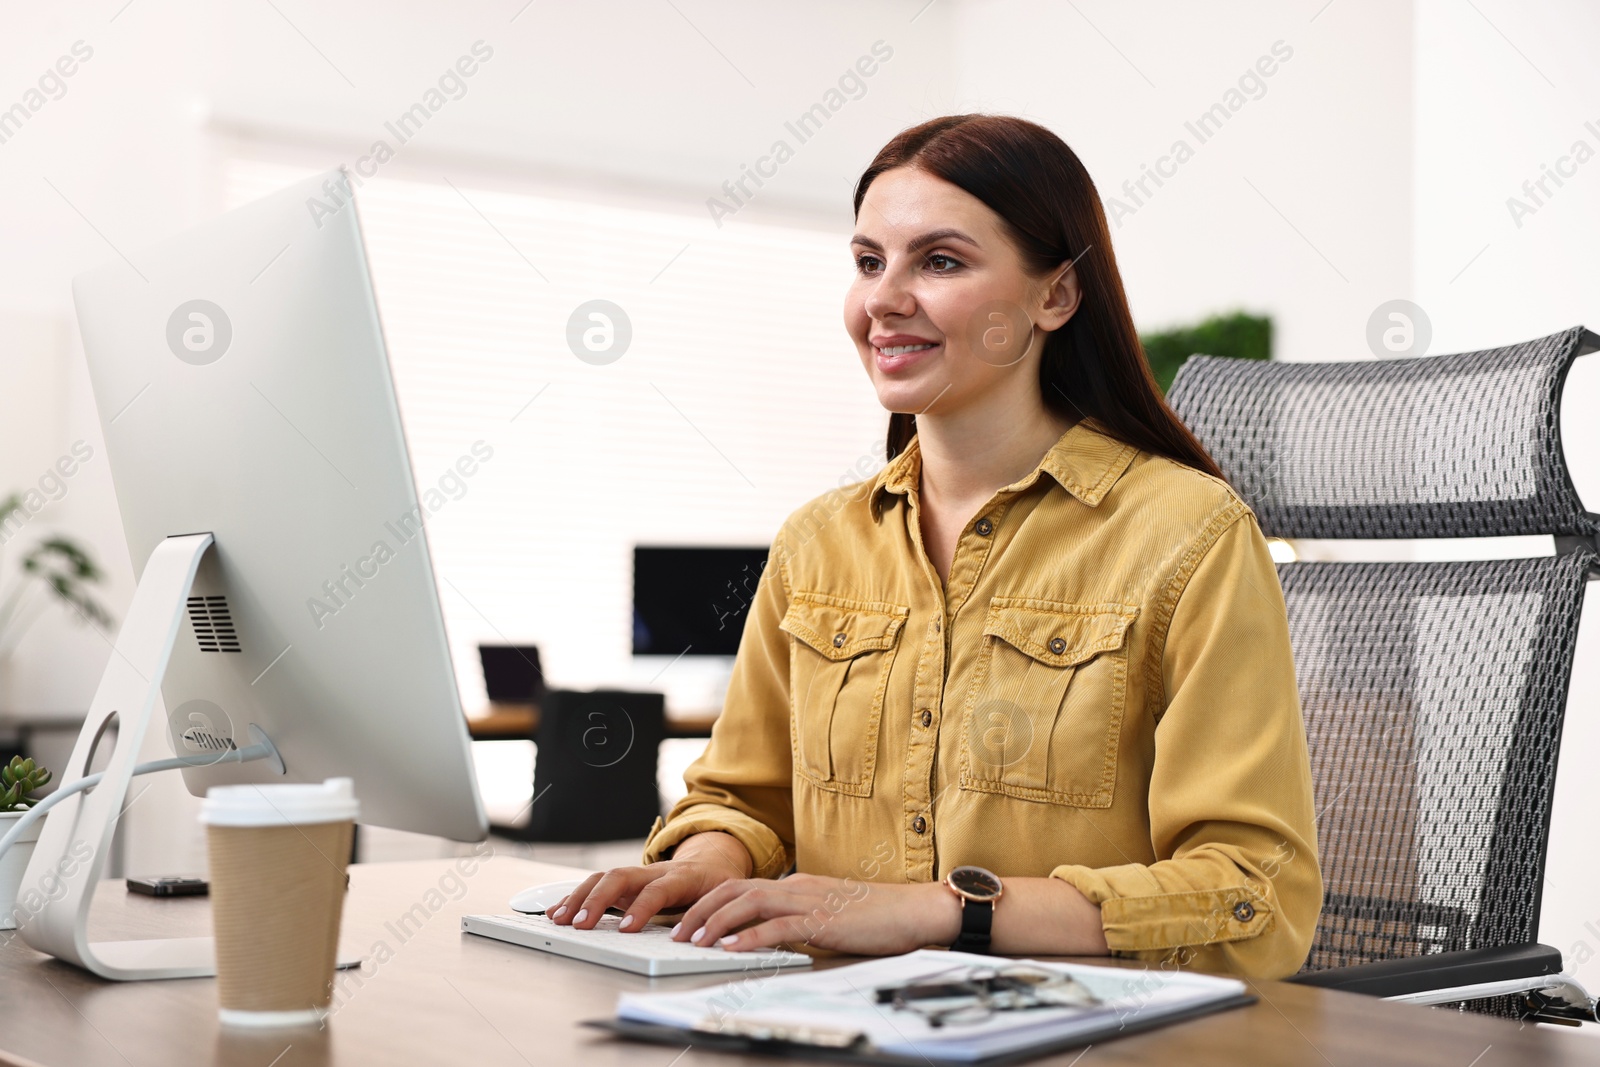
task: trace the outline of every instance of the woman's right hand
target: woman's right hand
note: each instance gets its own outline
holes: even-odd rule
[[[644,866],[621,867],[588,876],[571,894],[547,913],[556,925],[570,925],[580,929],[592,929],[610,906],[627,910],[618,927],[623,931],[638,931],[660,911],[687,908],[723,882],[750,877],[754,864],[748,852],[737,839],[723,832],[701,832],[685,839],[673,852],[673,858]]]

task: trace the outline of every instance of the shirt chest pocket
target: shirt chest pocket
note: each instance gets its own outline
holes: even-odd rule
[[[1126,698],[1128,662],[1127,629],[1139,613],[1136,607],[1119,604],[1075,604],[998,596],[991,601],[984,627],[984,642],[965,709],[960,781],[962,788],[1004,794],[1027,800],[1085,807],[1109,807],[1116,779],[1118,748]]]
[[[827,595],[796,593],[779,628],[792,635],[790,686],[792,744],[796,770],[819,788],[854,796],[870,796],[876,764],[879,730],[888,678],[908,608],[887,604],[857,602]]]

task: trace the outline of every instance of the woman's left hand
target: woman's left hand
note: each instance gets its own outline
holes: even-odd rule
[[[960,902],[943,883],[885,884],[801,874],[779,879],[743,879],[728,881],[714,888],[688,910],[673,935],[676,940],[740,951],[770,948],[786,941],[853,954],[872,955],[898,954],[930,945],[948,945],[960,933]]]

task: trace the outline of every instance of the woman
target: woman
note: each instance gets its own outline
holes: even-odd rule
[[[1281,592],[1262,532],[1202,447],[1164,403],[1142,357],[1094,184],[1070,148],[1043,127],[1007,116],[942,117],[903,132],[881,151],[856,186],[855,280],[845,299],[845,323],[889,420],[887,467],[873,480],[825,495],[793,513],[777,534],[748,618],[722,715],[704,755],[687,772],[688,795],[651,833],[642,865],[591,876],[550,914],[556,922],[589,929],[612,904],[627,909],[622,928],[636,930],[660,912],[686,908],[673,936],[740,952],[789,942],[870,955],[941,945],[1011,954],[1110,954],[1255,977],[1293,974],[1308,955],[1321,903],[1310,776]]]

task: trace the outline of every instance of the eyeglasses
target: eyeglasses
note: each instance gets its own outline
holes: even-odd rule
[[[996,1012],[1052,1008],[1086,1008],[1100,1005],[1102,1001],[1068,973],[1032,967],[957,967],[916,983],[876,989],[876,1002],[919,1015],[931,1028],[980,1022]]]

